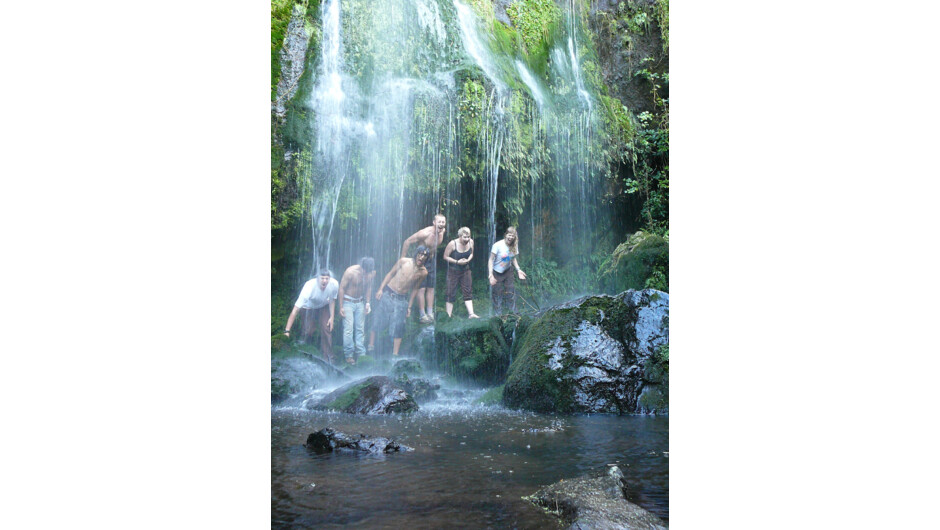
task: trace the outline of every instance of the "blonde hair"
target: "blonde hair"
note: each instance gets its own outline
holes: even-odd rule
[[[504,236],[504,243],[505,241],[505,235],[511,234],[515,236],[513,243],[511,246],[507,243],[506,243],[510,250],[513,254],[518,255],[518,248],[519,238],[516,227],[511,226],[506,229]]]
[[[470,229],[467,227],[461,227],[457,232],[458,236],[464,236],[462,235],[470,236],[471,234]]]

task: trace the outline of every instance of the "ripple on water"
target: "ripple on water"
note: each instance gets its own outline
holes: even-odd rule
[[[368,416],[309,410],[291,406],[272,407],[272,526],[337,526],[353,524],[370,527],[452,526],[456,520],[468,526],[511,526],[534,527],[556,524],[551,518],[520,498],[558,480],[603,471],[608,464],[617,463],[627,477],[631,500],[668,521],[668,417],[590,415],[582,416],[544,415],[476,403],[483,390],[465,390],[455,393],[443,392],[440,400],[423,405],[417,413]],[[328,426],[345,433],[387,437],[416,449],[412,452],[383,455],[340,453],[317,455],[302,447],[308,434]]]

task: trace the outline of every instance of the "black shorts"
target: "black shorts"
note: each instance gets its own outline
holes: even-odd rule
[[[428,273],[421,285],[421,288],[435,288],[436,278],[436,254],[432,252],[429,259],[425,264],[425,267],[428,271]]]

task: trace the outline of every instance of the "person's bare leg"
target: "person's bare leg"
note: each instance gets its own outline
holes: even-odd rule
[[[369,338],[368,351],[371,352],[374,350],[375,336],[375,331],[370,331]]]
[[[472,300],[465,300],[465,305],[468,311],[469,317],[470,318],[480,318],[474,313]]]
[[[424,317],[425,313],[425,301],[424,294],[427,288],[419,288],[417,293],[417,297],[419,309],[419,318]]]
[[[401,338],[394,338],[393,341],[393,351],[392,355],[394,356],[398,356],[399,355],[399,351],[402,340]]]
[[[427,313],[429,317],[433,318],[434,297],[434,293],[435,289],[433,288],[426,288],[426,301]]]
[[[449,317],[453,316],[452,315],[454,305],[450,302],[445,302],[445,309],[448,316]]]

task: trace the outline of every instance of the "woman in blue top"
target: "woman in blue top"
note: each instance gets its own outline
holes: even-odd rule
[[[494,311],[496,315],[502,314],[504,303],[508,302],[509,311],[515,311],[515,302],[514,279],[510,268],[514,266],[520,280],[525,280],[526,276],[520,267],[516,258],[518,254],[518,237],[516,227],[510,226],[506,231],[503,239],[495,243],[492,247],[488,264],[490,285],[493,286],[492,291]]]

